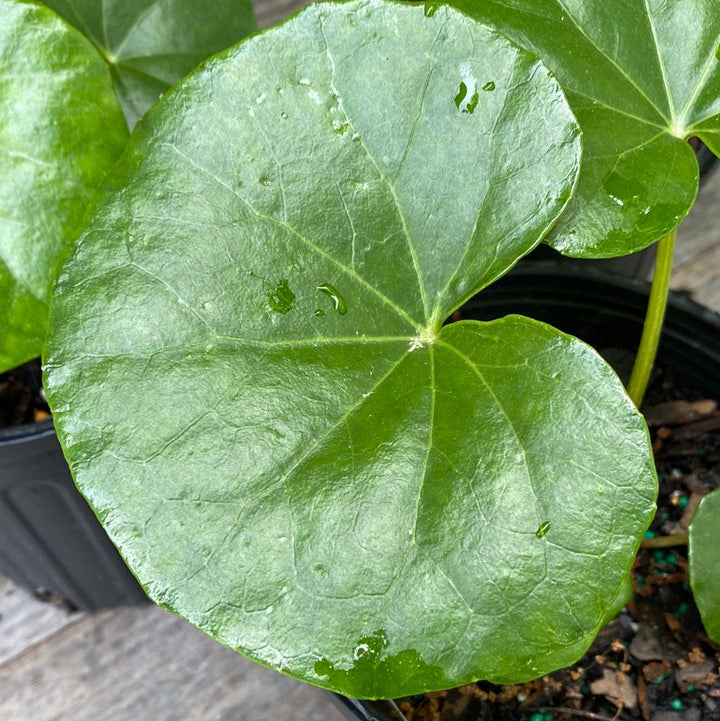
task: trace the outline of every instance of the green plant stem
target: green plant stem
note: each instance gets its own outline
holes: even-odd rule
[[[663,548],[683,545],[687,545],[688,541],[688,534],[673,534],[675,535],[661,536],[650,538],[644,538],[640,545],[644,548]]]
[[[660,339],[668,297],[669,283],[672,267],[676,232],[675,230],[659,241],[656,261],[649,302],[642,335],[628,387],[628,393],[637,408],[641,405],[655,360]]]

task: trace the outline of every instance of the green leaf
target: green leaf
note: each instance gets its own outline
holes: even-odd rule
[[[83,32],[93,43],[108,63],[129,125],[133,127],[137,120],[164,92],[203,60],[243,38],[256,29],[250,0],[43,0],[46,4]]]
[[[88,42],[50,11],[31,2],[0,0],[0,373],[39,355],[46,332],[49,293],[58,257],[74,235],[93,192],[124,147],[128,135],[107,68]]]
[[[605,0],[596,3],[585,0],[451,0],[451,4],[500,29],[522,46],[532,49],[558,77],[583,131],[584,148],[582,172],[575,198],[547,242],[565,255],[581,257],[610,257],[628,254],[652,244],[675,228],[693,205],[698,188],[698,167],[693,153],[685,140],[698,135],[716,154],[720,153],[720,14],[716,0]]]
[[[720,644],[720,537],[718,531],[720,527],[720,489],[717,489],[701,500],[689,528],[689,571],[692,590],[709,638]]]
[[[519,317],[441,327],[442,321],[469,296],[492,281],[538,243],[569,199],[580,161],[578,130],[555,81],[535,58],[460,13],[444,7],[426,18],[422,6],[363,0],[344,4],[320,4],[227,52],[187,78],[143,121],[97,202],[93,217],[59,278],[47,367],[47,388],[60,436],[78,483],[151,596],[228,645],[293,676],[358,697],[396,696],[488,677],[496,680],[532,678],[581,656],[618,593],[652,513],[656,485],[646,429],[610,368],[588,347],[544,325]]]

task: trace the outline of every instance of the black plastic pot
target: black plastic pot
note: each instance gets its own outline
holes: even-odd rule
[[[146,598],[84,500],[75,488],[55,434],[52,422],[48,420],[39,423],[0,430],[0,573],[43,596],[59,599],[74,607],[89,610],[138,603]]]
[[[375,708],[372,702],[356,700],[334,694],[331,694],[336,706],[342,711],[346,718],[351,719],[358,719],[362,721],[392,721],[387,715]]]
[[[517,266],[515,270],[470,300],[461,310],[462,319],[490,320],[513,313],[525,315],[543,321],[584,340],[600,351],[609,348],[620,348],[635,352],[641,334],[649,290],[648,283],[605,273],[594,268],[540,261]],[[658,357],[659,365],[671,372],[676,379],[714,398],[720,398],[720,316],[702,307],[682,294],[671,294]],[[372,702],[338,698],[340,706],[348,719],[364,721],[387,721],[388,717],[376,709]]]
[[[641,335],[650,286],[645,282],[606,274],[591,268],[561,267],[554,264],[537,263],[518,268],[471,300],[463,309],[463,317],[486,321],[512,313],[519,313],[548,323],[565,332],[577,336],[599,350],[609,347],[619,347],[635,352]],[[672,372],[685,383],[716,397],[720,395],[720,316],[694,302],[683,294],[671,293],[657,363]]]
[[[700,170],[700,175],[701,181],[706,180],[709,174],[717,167],[718,159],[702,142],[698,141],[695,150]]]

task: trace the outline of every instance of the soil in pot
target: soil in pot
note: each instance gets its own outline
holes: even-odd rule
[[[50,414],[42,387],[41,366],[38,358],[10,371],[0,374],[0,429],[8,427],[36,423],[49,418]]]

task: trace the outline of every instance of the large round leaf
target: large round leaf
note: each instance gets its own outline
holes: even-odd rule
[[[73,236],[94,191],[123,148],[128,135],[107,68],[87,40],[47,9],[26,1],[0,0],[0,373],[40,354],[45,335],[50,287],[58,257]]]
[[[720,642],[720,488],[704,498],[696,511],[689,529],[689,564],[690,580],[697,605],[700,611],[703,623],[709,637],[717,643]]]
[[[250,0],[43,0],[47,4],[88,36],[109,64],[128,123],[132,127],[140,116],[157,101],[159,96],[199,63],[215,53],[235,43],[256,28]]]
[[[698,187],[698,166],[686,138],[699,135],[716,154],[720,153],[720,9],[716,0],[601,0],[451,0],[452,4],[500,28],[522,46],[533,49],[558,78],[584,133],[583,166],[576,196],[548,242],[564,254],[581,257],[608,257],[628,254],[647,246],[675,228],[692,206]]]
[[[570,198],[579,160],[578,130],[555,81],[536,59],[457,11],[442,8],[428,18],[419,6],[367,0],[314,6],[282,26],[256,36],[192,74],[141,122],[58,282],[46,382],[60,435],[77,481],[150,595],[223,642],[291,675],[356,696],[395,696],[487,677],[498,680],[534,677],[582,654],[619,591],[652,511],[655,485],[646,429],[612,372],[590,348],[548,327],[524,318],[440,326],[450,312],[537,244]]]

